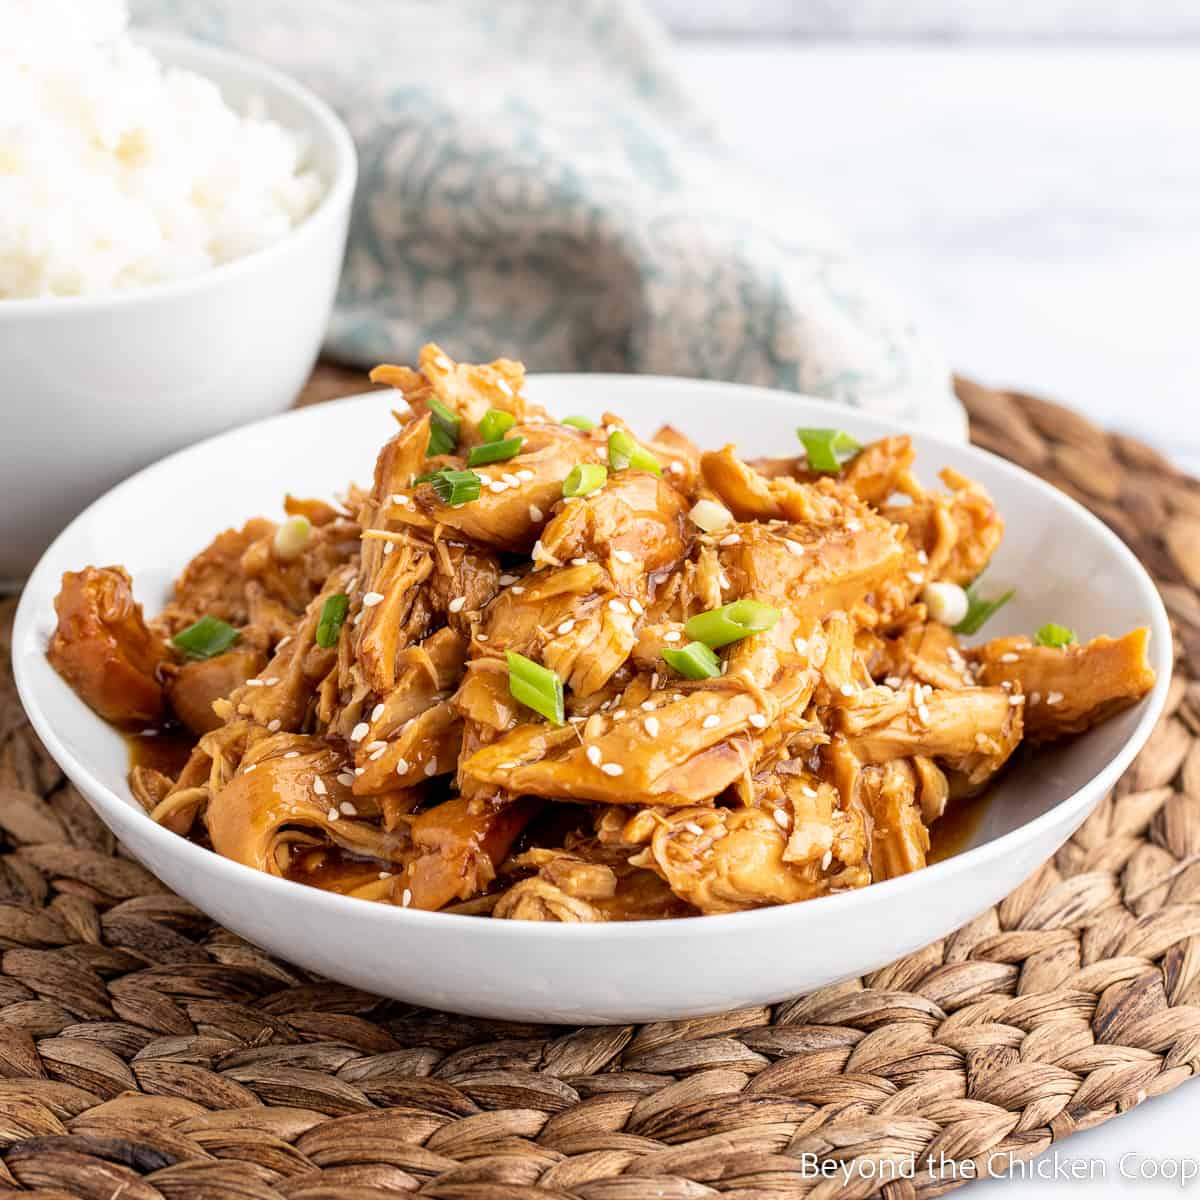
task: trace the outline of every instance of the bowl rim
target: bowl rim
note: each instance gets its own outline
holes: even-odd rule
[[[247,431],[288,421],[302,423],[380,398],[378,389],[291,411],[215,435],[160,460],[111,489],[76,517],[43,554],[22,592],[13,629],[12,662],[19,697],[34,729],[56,762],[109,824],[106,809],[118,824],[137,824],[165,853],[231,887],[241,886],[247,898],[257,886],[283,901],[304,894],[304,903],[353,919],[428,923],[450,935],[484,932],[490,937],[552,941],[562,938],[584,938],[601,942],[655,939],[670,930],[674,937],[698,937],[754,926],[757,932],[782,932],[815,903],[826,916],[848,920],[875,904],[925,886],[948,888],[959,875],[981,869],[1068,819],[1078,825],[1101,796],[1110,790],[1148,739],[1165,707],[1173,666],[1173,642],[1165,606],[1151,576],[1117,534],[1073,498],[1023,468],[987,450],[923,430],[911,430],[933,445],[986,461],[993,468],[1091,528],[1128,569],[1146,604],[1151,663],[1158,676],[1130,736],[1099,772],[1038,817],[997,838],[906,875],[853,890],[794,903],[694,918],[572,924],[516,921],[485,922],[470,915],[411,909],[334,893],[265,873],[224,857],[166,829],[101,781],[63,744],[39,703],[37,687],[27,672],[27,644],[44,654],[44,640],[38,636],[34,592],[49,590],[42,581],[59,546],[91,512],[117,494],[138,488],[152,472],[168,473],[184,456],[207,453]],[[679,388],[771,400],[778,405],[804,402],[844,425],[858,419],[903,433],[904,423],[887,416],[855,410],[816,397],[757,386],[681,377],[620,374],[546,373],[527,377],[535,389],[584,379],[589,387],[619,389],[627,383],[667,391]],[[103,720],[83,707],[90,720]]]
[[[276,240],[248,254],[178,279],[79,295],[0,298],[0,320],[15,318],[46,318],[58,313],[80,314],[101,309],[123,309],[173,299],[236,280],[240,275],[257,270],[270,270],[276,259],[323,235],[331,223],[336,223],[351,201],[358,175],[357,151],[347,126],[326,101],[288,74],[253,57],[202,40],[151,30],[133,29],[132,40],[162,56],[164,67],[179,65],[208,77],[210,67],[239,77],[267,93],[287,96],[305,111],[308,120],[294,131],[309,136],[320,135],[332,148],[334,164],[332,177],[327,181],[316,207],[298,224]]]

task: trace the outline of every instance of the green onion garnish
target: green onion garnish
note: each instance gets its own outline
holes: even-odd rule
[[[481,439],[486,443],[499,441],[515,423],[515,415],[505,410],[492,408],[488,410],[478,424],[478,432]]]
[[[583,432],[588,432],[595,428],[597,422],[584,416],[570,416],[563,419],[560,423],[564,425],[572,427]]]
[[[458,444],[460,425],[460,418],[437,399],[431,397],[428,401],[431,418],[430,436],[426,452],[427,457],[453,453]]]
[[[554,672],[513,651],[505,651],[509,673],[509,690],[514,699],[533,710],[555,725],[562,725],[564,721],[564,698],[562,681]]]
[[[692,617],[685,625],[685,631],[689,637],[713,649],[720,648],[769,629],[776,623],[780,616],[778,609],[751,599],[742,599]]]
[[[231,647],[238,639],[240,635],[237,630],[227,623],[211,616],[206,615],[173,637],[172,643],[191,657],[199,659],[207,659],[222,653]]]
[[[471,467],[504,461],[512,458],[518,454],[524,441],[523,436],[517,436],[509,439],[488,442],[472,448],[468,456],[468,463]]]
[[[1078,639],[1075,631],[1067,627],[1053,623],[1049,623],[1042,626],[1035,634],[1034,640],[1037,645],[1054,648],[1061,648],[1076,643]]]
[[[815,428],[799,428],[796,432],[804,446],[810,468],[819,472],[839,472],[845,459],[852,456],[863,448],[854,437],[842,430]]]
[[[709,647],[698,641],[694,641],[682,648],[669,648],[662,650],[662,657],[676,672],[689,679],[697,680],[719,676],[721,672],[721,662]]]
[[[349,608],[349,598],[346,594],[338,593],[328,597],[323,604],[316,631],[315,638],[317,645],[323,648],[332,648],[337,642]]]
[[[642,446],[629,434],[623,430],[613,430],[608,439],[607,448],[609,467],[615,471],[629,469],[649,471],[657,475],[662,475],[661,467],[656,457]]]
[[[607,468],[598,464],[581,464],[574,467],[563,482],[563,497],[579,497],[588,495],[602,487],[607,479]]]
[[[481,491],[481,479],[475,472],[468,470],[457,470],[448,468],[435,473],[429,482],[440,500],[451,507],[458,507],[479,498]]]
[[[966,589],[968,604],[967,615],[957,625],[953,626],[953,633],[968,635],[976,633],[992,615],[1012,599],[1015,594],[1015,589],[1010,589],[994,600],[985,600],[978,595],[973,585]]]

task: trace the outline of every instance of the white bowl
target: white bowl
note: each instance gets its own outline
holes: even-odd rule
[[[1065,495],[994,455],[927,435],[915,435],[920,476],[929,481],[947,463],[985,484],[1008,520],[1005,541],[988,574],[993,587],[1017,586],[1017,597],[990,622],[988,635],[1031,630],[1050,620],[1069,623],[1084,637],[1149,624],[1157,686],[1146,700],[1084,736],[1023,761],[996,786],[970,850],[914,874],[837,896],[745,913],[629,924],[553,925],[420,912],[339,896],[259,873],[204,849],[153,823],[130,797],[123,739],[83,705],[44,659],[61,572],[88,564],[124,563],[149,611],[157,611],[176,572],[217,530],[259,513],[276,513],[285,490],[329,497],[352,479],[369,481],[376,450],[394,429],[392,395],[375,393],[290,414],[221,436],[175,455],[119,486],[75,520],[43,557],[27,585],[15,623],[13,655],[18,689],[35,728],[56,760],[122,842],[163,881],[218,921],[261,946],[325,976],[405,1001],[491,1017],[562,1022],[618,1022],[674,1018],[780,999],[874,969],[947,933],[999,900],[1036,869],[1080,824],[1142,746],[1163,707],[1171,664],[1168,618],[1150,579],[1116,535]],[[844,426],[864,440],[900,431],[894,423],[790,395],[748,387],[651,377],[543,376],[529,390],[557,414],[620,412],[644,435],[668,420],[710,447],[734,440],[749,454],[777,454],[795,443],[794,426]]]
[[[182,39],[155,36],[141,39],[163,62],[196,71],[214,81],[234,108],[260,96],[268,115],[308,139],[311,161],[322,175],[326,190],[314,212],[280,240],[251,255],[182,280],[100,295],[0,300],[0,363],[3,369],[5,433],[0,443],[4,504],[0,512],[0,586],[20,580],[67,521],[101,493],[142,466],[201,438],[288,408],[306,379],[324,336],[340,272],[356,175],[355,149],[346,128],[323,101],[279,72],[241,56]]]

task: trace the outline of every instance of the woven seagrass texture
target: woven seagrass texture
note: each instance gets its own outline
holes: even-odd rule
[[[1068,489],[1122,534],[1157,576],[1177,627],[1178,669],[1167,712],[1139,759],[1067,846],[1004,902],[951,936],[869,976],[773,1007],[636,1027],[574,1029],[489,1022],[411,1008],[310,977],[214,925],[126,857],[34,739],[17,704],[7,663],[13,602],[0,610],[0,1189],[102,1200],[382,1200],[404,1194],[468,1200],[677,1200],[880,1195],[866,1165],[917,1158],[917,1177],[882,1185],[890,1200],[939,1194],[956,1183],[922,1170],[926,1155],[979,1161],[996,1152],[1024,1157],[1188,1080],[1200,1066],[1200,486],[1145,447],[1041,399],[959,383],[977,441]],[[813,1178],[803,1154],[854,1164],[851,1181]],[[325,394],[353,389],[357,380],[325,370]]]

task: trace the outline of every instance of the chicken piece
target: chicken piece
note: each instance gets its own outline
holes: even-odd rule
[[[497,865],[508,855],[514,841],[542,806],[542,801],[530,797],[499,805],[479,804],[457,796],[414,816],[404,818],[414,850],[402,876],[396,878],[394,893],[405,906],[436,911],[455,899],[466,900],[484,891],[495,878]]]
[[[428,412],[430,399],[435,399],[460,418],[460,444],[468,447],[479,444],[478,425],[489,408],[511,412],[519,424],[531,417],[546,418],[541,406],[531,405],[523,394],[525,372],[522,363],[500,358],[489,364],[457,364],[438,346],[431,343],[422,347],[419,353],[419,370],[387,364],[378,366],[369,375],[373,382],[389,384],[401,391],[407,403],[420,415]]]
[[[852,489],[859,499],[875,508],[883,506],[892,495],[903,487],[911,478],[909,474],[915,458],[910,437],[901,435],[883,438],[867,445],[846,464],[841,475],[842,481]]]
[[[848,610],[859,604],[898,568],[904,553],[893,528],[864,509],[865,516],[853,519],[853,524],[834,527],[742,524],[721,539],[720,558],[734,595],[748,596],[790,609],[800,625],[810,625],[833,611]]]
[[[396,687],[372,712],[370,718],[351,732],[358,774],[352,787],[356,795],[372,795],[399,787],[410,788],[434,776],[456,770],[462,743],[462,723],[449,698],[462,676],[467,643],[449,627],[443,627],[418,646],[410,647],[402,653]]]
[[[871,818],[870,864],[872,881],[876,882],[900,876],[925,867],[930,840],[916,796],[917,774],[908,761],[894,758],[886,763],[864,766],[859,781],[861,799]]]
[[[343,780],[347,761],[321,739],[294,735],[277,735],[254,742],[229,781],[212,792],[204,818],[215,852],[271,875],[286,875],[292,854],[297,849],[329,841],[353,853],[389,863],[400,863],[409,848],[406,835],[385,831],[372,821],[357,819],[357,802]]]
[[[369,588],[358,599],[358,610],[349,621],[354,661],[366,689],[382,696],[388,695],[396,685],[401,656],[410,644],[420,640],[428,630],[432,616],[422,586],[434,571],[434,556],[428,548],[415,544],[399,544],[391,555],[382,556],[379,567],[371,577]],[[368,596],[375,602],[366,604]]]
[[[855,755],[865,764],[878,764],[918,755],[938,760],[940,765],[962,776],[967,787],[976,791],[1007,761],[1021,739],[1023,697],[999,687],[971,687],[952,690],[932,690],[917,684],[898,692],[883,686],[862,691],[851,704],[839,709],[839,726]]]
[[[164,696],[157,672],[168,656],[167,648],[147,628],[140,605],[133,598],[132,581],[123,567],[116,566],[63,573],[61,589],[54,602],[58,621],[47,650],[48,661],[88,706],[104,719],[123,727],[156,723],[164,716]]]
[[[954,689],[975,684],[959,639],[947,625],[931,622],[910,625],[884,644],[878,669],[873,669],[877,678],[913,679],[938,689]]]
[[[704,913],[735,912],[766,905],[788,903],[811,898],[828,890],[817,869],[793,865],[784,860],[788,837],[770,813],[759,809],[692,807],[669,810],[648,810],[636,817],[625,828],[627,840],[646,843],[644,850],[629,859],[631,864],[654,870],[661,875],[676,895]]]
[[[926,580],[941,580],[966,585],[982,573],[998,547],[1003,535],[1003,522],[990,497],[982,486],[947,468],[939,474],[951,491],[949,495],[920,489],[914,482],[909,491],[909,503],[884,506],[881,511],[885,518],[906,528],[906,542],[912,551],[926,558],[920,569]]]
[[[500,560],[491,551],[472,548],[463,544],[439,540],[433,548],[433,572],[430,579],[429,600],[432,609],[463,637],[470,638],[472,625],[499,591]]]
[[[354,566],[348,565],[334,571],[327,580],[325,588],[310,604],[294,635],[278,645],[260,680],[250,680],[232,692],[226,700],[216,702],[216,712],[222,720],[230,721],[235,714],[248,717],[271,732],[280,731],[297,732],[301,730],[315,701],[317,687],[335,665],[338,649],[318,646],[316,633],[325,602],[330,596],[347,592],[354,577]],[[343,625],[342,637],[347,633]]]
[[[606,917],[592,903],[566,891],[539,875],[521,881],[515,884],[502,895],[492,911],[494,918],[566,923],[587,923],[603,921]]]
[[[1154,685],[1157,676],[1147,662],[1148,628],[1137,628],[1119,638],[1098,637],[1083,645],[1073,644],[1062,648],[1035,646],[1027,638],[1013,637],[993,640],[971,652],[971,656],[979,665],[979,680],[985,685],[1018,687],[1025,696],[1025,733],[1031,742],[1042,742],[1082,732],[1141,699]]]
[[[175,716],[197,736],[211,731],[222,725],[222,719],[213,709],[214,702],[228,697],[249,679],[258,675],[266,667],[267,657],[260,648],[239,646],[208,659],[186,662],[171,674],[166,686],[166,695]]]

